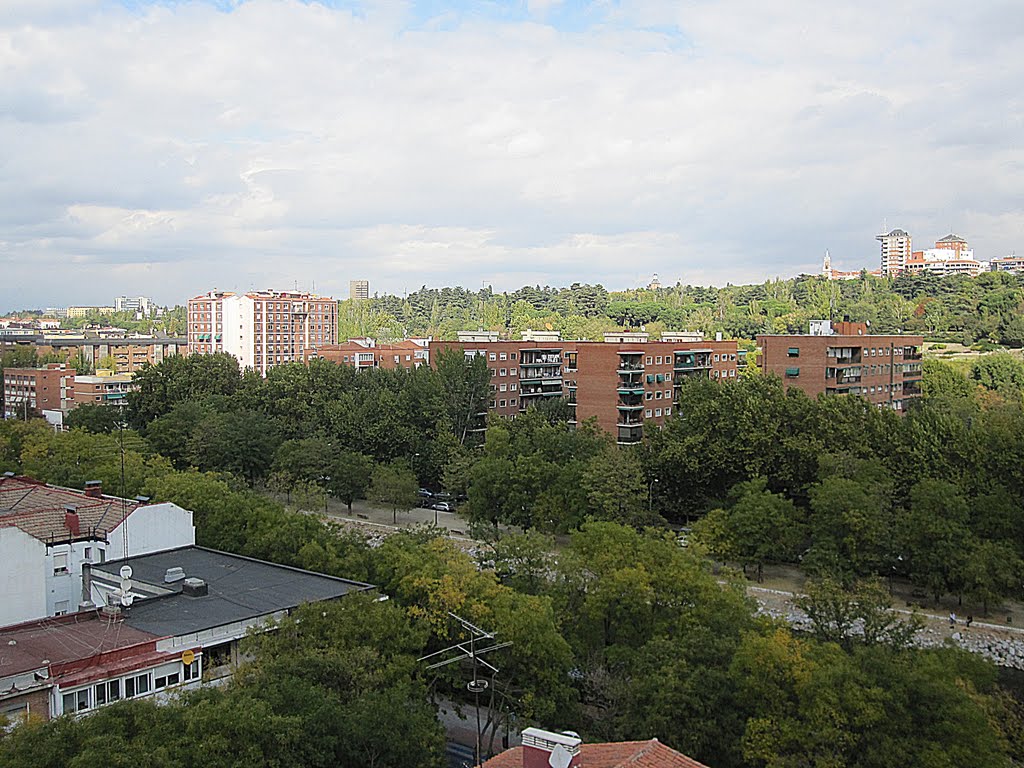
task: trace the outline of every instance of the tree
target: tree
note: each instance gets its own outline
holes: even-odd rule
[[[929,590],[937,603],[942,594],[949,592],[959,592],[967,554],[972,544],[972,537],[968,526],[968,508],[966,500],[958,487],[948,482],[937,480],[923,480],[912,488],[910,495],[910,508],[902,522],[901,539],[911,578],[914,583]]]
[[[1013,594],[1019,590],[1024,574],[1024,564],[1014,548],[1007,543],[991,541],[974,541],[962,564],[963,571],[961,575],[965,594],[972,599],[982,602],[984,615],[987,617],[990,604]]]
[[[249,411],[212,413],[203,418],[197,425],[188,443],[188,452],[192,461],[201,471],[231,471],[253,485],[269,471],[277,443],[274,424],[261,414]]]
[[[374,469],[373,461],[362,454],[348,451],[340,451],[331,457],[327,487],[331,494],[345,503],[350,512],[354,499],[363,497],[370,484]]]
[[[81,429],[95,433],[109,433],[117,430],[124,417],[123,410],[117,406],[85,403],[68,412],[64,422],[68,429]]]
[[[915,636],[923,627],[923,622],[916,614],[905,622],[892,610],[890,594],[878,579],[857,581],[849,589],[836,580],[827,577],[808,581],[804,588],[804,594],[797,597],[794,602],[807,616],[811,623],[811,632],[822,642],[835,642],[850,651],[857,641],[870,645],[882,643],[894,648],[908,648]]]
[[[396,461],[388,464],[377,465],[372,471],[369,496],[373,500],[391,506],[393,511],[393,522],[397,525],[397,513],[398,509],[408,510],[416,506],[418,499],[418,481],[410,468],[403,462]]]
[[[648,489],[640,462],[635,452],[628,450],[621,450],[609,443],[601,452],[590,459],[582,475],[583,488],[587,496],[588,512],[596,518],[620,523],[640,528],[658,523],[661,517],[652,512]]]

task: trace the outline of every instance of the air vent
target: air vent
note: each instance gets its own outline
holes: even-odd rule
[[[164,583],[174,583],[185,579],[185,573],[182,567],[173,567],[166,570],[164,578]]]
[[[183,581],[182,590],[182,594],[188,596],[196,597],[200,596],[204,596],[208,594],[208,585],[204,580],[197,578],[187,578]]]

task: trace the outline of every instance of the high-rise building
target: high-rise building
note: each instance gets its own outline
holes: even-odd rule
[[[369,282],[366,280],[350,280],[350,299],[369,299]]]
[[[332,298],[301,292],[260,291],[243,294],[213,291],[188,300],[188,351],[193,354],[228,353],[236,357],[243,368],[251,367],[263,374],[275,365],[303,360],[304,352],[312,347],[337,343],[337,302]]]
[[[911,401],[921,395],[922,367],[921,349],[924,339],[920,336],[888,335],[869,335],[866,323],[812,321],[810,334],[804,335],[759,335],[757,339],[761,352],[761,364],[764,372],[778,374],[787,388],[796,387],[812,397],[822,394],[859,394],[880,407],[887,407],[903,412]]]
[[[881,272],[883,276],[894,276],[900,274],[905,268],[907,261],[911,259],[912,253],[911,236],[905,231],[901,229],[895,229],[886,234],[881,234],[875,237],[881,244]]]
[[[115,298],[114,307],[116,312],[130,312],[134,313],[139,317],[149,317],[154,308],[153,302],[149,297],[141,296],[134,297],[120,296]]]

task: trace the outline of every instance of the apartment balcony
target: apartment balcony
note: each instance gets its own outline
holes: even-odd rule
[[[676,352],[674,358],[674,370],[679,371],[692,371],[712,368],[712,350],[693,350],[684,352]]]
[[[624,383],[620,382],[617,388],[617,392],[620,396],[627,395],[642,397],[644,392],[644,388],[642,383]]]
[[[617,428],[617,444],[624,445],[635,444],[641,442],[643,437],[643,426],[626,426]]]
[[[922,386],[920,381],[904,381],[902,390],[903,396],[918,396],[922,394]]]
[[[519,378],[521,383],[534,382],[543,382],[556,381],[561,382],[563,377],[560,368],[534,368],[530,370],[521,369]]]
[[[711,368],[697,368],[685,370],[681,370],[676,368],[672,380],[675,386],[681,386],[685,381],[693,379],[704,379],[706,380],[711,378]]]
[[[638,413],[626,412],[619,413],[617,420],[617,427],[629,427],[642,426],[643,422],[642,415]]]

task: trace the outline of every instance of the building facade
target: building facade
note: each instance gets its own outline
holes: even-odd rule
[[[1018,257],[1014,255],[1009,256],[993,258],[990,263],[990,271],[1004,271],[1014,273],[1024,273],[1024,256]]]
[[[912,243],[911,236],[905,231],[901,229],[894,229],[888,233],[875,236],[881,245],[880,268],[882,276],[894,276],[900,274],[905,268],[906,262],[912,257]]]
[[[490,333],[464,334],[458,342],[430,342],[430,357],[434,362],[447,349],[458,349],[467,356],[484,356],[491,374],[489,413],[512,418],[548,398],[564,398],[571,408],[573,425],[592,419],[621,444],[639,443],[646,423],[662,425],[673,413],[677,389],[689,377],[734,381],[744,360],[736,341],[702,341],[680,334],[678,340],[668,333],[661,341],[649,341],[647,333],[629,332],[607,334],[604,342],[558,340],[556,333],[526,332],[522,341],[494,340]]]
[[[64,364],[52,363],[40,368],[8,368],[3,371],[3,418],[27,418],[31,416],[41,416],[46,410],[65,410],[73,406],[76,371]]]
[[[188,300],[188,351],[193,354],[229,353],[236,357],[243,368],[251,367],[263,374],[276,365],[303,360],[307,351],[318,346],[337,344],[337,302],[332,298],[307,293],[266,291],[241,294],[214,291]]]
[[[69,407],[77,407],[84,404],[127,406],[127,394],[138,387],[134,383],[134,374],[130,373],[120,374],[107,370],[99,370],[96,375],[82,376],[77,374],[74,378],[73,401]]]
[[[39,356],[59,357],[70,367],[75,367],[81,360],[96,371],[112,361],[116,373],[133,373],[148,365],[156,365],[170,356],[187,353],[187,343],[185,338],[154,336],[144,336],[84,334],[34,334],[26,336],[13,336],[0,330],[0,353],[17,348],[33,348]]]
[[[802,335],[759,335],[757,339],[761,352],[761,364],[763,372],[778,375],[787,388],[797,387],[813,398],[822,394],[851,394],[864,396],[871,403],[903,412],[913,400],[921,396],[923,338],[919,336],[891,335],[869,335],[866,324],[845,322],[833,325],[827,321],[813,321],[811,334]]]
[[[398,369],[412,369],[429,364],[429,339],[408,339],[393,343],[377,343],[372,339],[361,338],[338,344],[327,344],[314,347],[304,353],[304,360],[321,359],[341,365],[348,365],[360,370],[371,368]]]
[[[351,280],[349,284],[350,292],[350,299],[362,300],[369,298],[369,281],[365,280]]]

